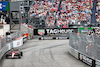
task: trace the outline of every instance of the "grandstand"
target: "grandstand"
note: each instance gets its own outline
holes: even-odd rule
[[[45,20],[43,23],[45,26],[42,28],[46,27],[44,28],[67,28],[71,26],[69,25],[75,25],[73,26],[77,25],[82,26],[87,26],[92,23],[99,23],[100,21],[100,0],[60,0],[60,1],[58,0],[54,2],[49,0],[50,1],[46,0],[42,0],[44,1],[34,1],[34,2],[31,7],[30,9],[30,13],[29,14],[30,18],[36,17],[41,18]],[[37,21],[39,22],[35,22],[36,23],[38,23],[38,28],[40,24],[41,26],[41,21]],[[33,22],[34,24],[34,20]]]
[[[96,21],[99,23],[100,23],[100,0],[97,0],[97,4],[96,11],[97,15],[96,13],[97,17]]]

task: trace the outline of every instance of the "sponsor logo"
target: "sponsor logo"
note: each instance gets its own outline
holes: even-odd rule
[[[85,27],[85,30],[87,30],[87,27]]]
[[[39,35],[44,35],[45,34],[45,30],[43,29],[39,29],[38,32]]]
[[[46,29],[47,33],[55,34],[59,33],[64,34],[64,33],[73,32],[73,29]]]
[[[0,9],[2,9],[2,3],[0,3]]]
[[[82,55],[80,53],[80,60],[82,60]]]
[[[20,45],[20,42],[17,42],[17,45]]]
[[[80,54],[80,57],[79,57],[81,61],[82,61],[92,66],[92,62],[93,60],[84,55]]]

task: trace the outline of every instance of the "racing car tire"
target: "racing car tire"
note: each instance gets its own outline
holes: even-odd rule
[[[18,58],[21,58],[21,55],[19,55]]]
[[[23,56],[23,52],[21,52],[21,56]]]
[[[6,59],[8,59],[8,55],[6,55]]]
[[[69,39],[69,37],[66,38]]]

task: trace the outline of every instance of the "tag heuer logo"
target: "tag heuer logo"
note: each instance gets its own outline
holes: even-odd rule
[[[41,35],[45,34],[45,30],[44,29],[40,29],[39,31],[38,29],[38,34]]]

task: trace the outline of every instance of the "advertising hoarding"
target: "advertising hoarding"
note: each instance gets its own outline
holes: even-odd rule
[[[23,37],[20,38],[20,39],[13,41],[13,47],[19,47],[23,45]]]
[[[40,35],[40,33],[44,33],[44,35],[50,35],[48,34],[55,35],[62,35],[66,34],[70,32],[76,32],[77,33],[78,32],[78,28],[63,28],[61,29],[34,29],[34,35]]]
[[[80,34],[83,33],[84,34],[88,32],[89,31],[91,31],[91,27],[81,27],[83,28],[79,28],[79,32]]]
[[[27,36],[24,36],[23,38],[23,42],[24,44],[27,40]]]
[[[90,58],[83,54],[79,53],[79,59],[85,63],[91,66],[91,67],[95,67],[95,60],[94,60],[91,58]]]
[[[1,3],[3,4],[2,8],[3,6],[2,11],[9,11],[9,2],[6,1]]]
[[[0,2],[0,11],[2,11],[2,2]]]
[[[69,33],[74,32],[76,32],[77,34],[78,28],[65,28],[67,29],[63,28],[61,29],[34,29],[34,34],[32,35],[36,35],[43,36],[38,39],[41,40],[46,40],[59,39],[69,39]]]
[[[9,11],[9,2],[7,1],[2,1],[4,2],[0,1],[0,11]]]

